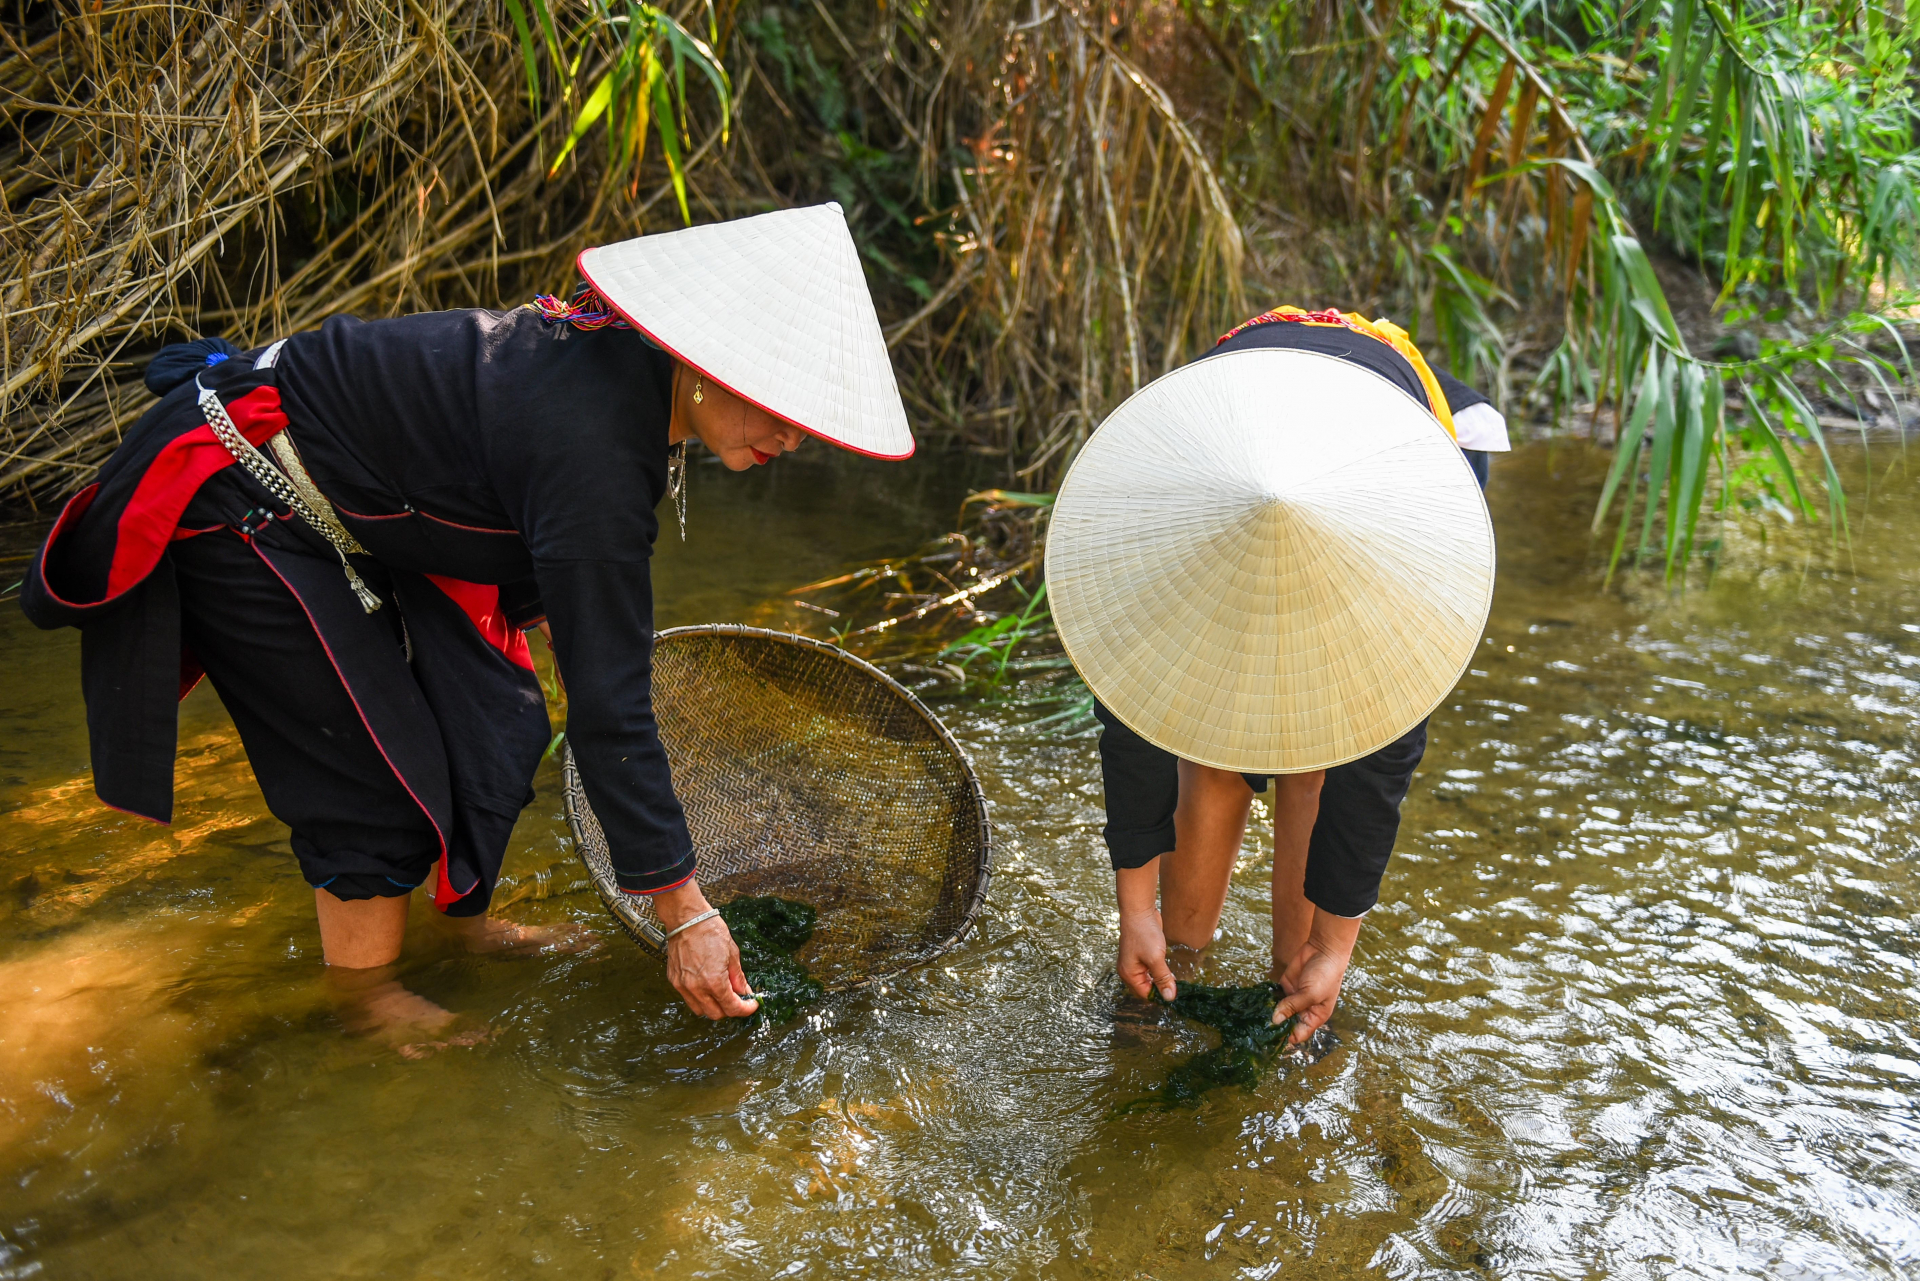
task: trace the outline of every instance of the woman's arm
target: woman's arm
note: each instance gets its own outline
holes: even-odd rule
[[[569,687],[569,736],[589,799],[605,833],[621,892],[650,896],[663,926],[670,931],[710,908],[694,877],[694,851],[653,715],[651,696],[652,608],[648,562],[574,560],[539,563],[540,583],[551,617],[540,629],[554,640],[558,668]],[[694,926],[668,943],[668,977],[694,1012],[708,1018],[738,1017],[755,1013],[736,947],[725,922],[715,917]]]
[[[1175,847],[1174,814],[1178,798],[1178,762],[1173,755],[1146,742],[1096,702],[1094,712],[1104,727],[1099,742],[1107,817],[1103,833],[1115,873],[1120,923],[1120,941],[1116,968],[1124,984],[1138,997],[1146,1000],[1156,988],[1170,1001],[1177,991],[1166,961],[1167,947],[1158,901],[1160,857]]]
[[[741,968],[738,949],[725,922],[715,916],[673,937],[667,944],[668,978],[693,1012],[706,1018],[743,1017],[755,1013],[759,1008]],[[695,881],[690,880],[680,887],[653,895],[656,912],[665,930],[671,931],[711,907]]]
[[[1273,1021],[1277,1024],[1297,1015],[1299,1019],[1289,1043],[1302,1044],[1329,1019],[1335,1007],[1363,917],[1344,918],[1315,907],[1309,936],[1282,972],[1280,982],[1284,996],[1276,1008]]]
[[[1123,983],[1137,997],[1147,1000],[1155,989],[1169,1002],[1176,996],[1176,984],[1167,963],[1167,945],[1157,903],[1159,866],[1157,858],[1142,866],[1116,869],[1116,887],[1120,921],[1120,940],[1116,969]]]

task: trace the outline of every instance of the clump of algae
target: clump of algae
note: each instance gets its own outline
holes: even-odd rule
[[[766,1022],[786,1022],[802,1007],[821,999],[826,990],[792,954],[808,942],[816,926],[817,912],[811,905],[773,896],[748,896],[735,899],[719,908],[740,952],[742,969],[760,1004],[755,1019]]]
[[[1154,998],[1188,1019],[1215,1028],[1221,1035],[1221,1044],[1170,1070],[1165,1084],[1155,1093],[1120,1107],[1119,1114],[1194,1106],[1211,1090],[1233,1084],[1251,1091],[1286,1046],[1298,1019],[1293,1017],[1277,1025],[1270,1020],[1283,992],[1276,983],[1221,987],[1181,982],[1174,1000],[1168,1003],[1156,993]]]

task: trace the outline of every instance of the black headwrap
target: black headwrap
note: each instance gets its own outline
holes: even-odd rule
[[[148,364],[144,374],[144,384],[155,396],[164,396],[205,369],[233,357],[245,355],[245,350],[222,338],[204,337],[190,342],[173,344],[163,347]]]

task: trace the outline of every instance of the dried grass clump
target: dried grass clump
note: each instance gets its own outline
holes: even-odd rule
[[[1227,186],[1167,88],[1113,43],[1113,22],[1060,5],[1043,11],[977,1],[968,13],[946,13],[937,32],[907,7],[887,6],[867,41],[887,54],[866,70],[903,122],[912,122],[923,191],[951,193],[950,270],[940,290],[890,335],[908,383],[922,394],[922,412],[1019,460],[1011,473],[1022,480],[1055,472],[1114,403],[1201,349],[1244,312],[1244,239]]]
[[[166,339],[215,332],[245,344],[264,342],[342,311],[370,315],[518,299],[565,284],[573,252],[600,227],[639,228],[668,192],[610,182],[598,153],[584,149],[550,182],[546,165],[564,135],[564,97],[532,114],[518,46],[501,10],[485,0],[178,0],[164,5],[68,3],[44,6],[26,26],[0,25],[0,312],[0,493],[9,504],[41,504],[78,488],[151,400],[137,377],[148,353]],[[590,39],[584,46],[589,68],[602,53]]]
[[[1920,268],[1920,168],[1911,163],[1911,71],[1920,33],[1876,6],[1741,9],[1684,0],[1500,6],[1457,0],[912,0],[669,0],[275,0],[56,0],[5,27],[0,59],[0,502],[43,501],[78,487],[142,405],[138,360],[166,335],[208,331],[259,342],[344,310],[372,316],[438,306],[511,304],[570,284],[570,254],[584,243],[832,198],[841,201],[868,264],[915,428],[1001,455],[1017,489],[1045,490],[1107,410],[1256,308],[1287,300],[1394,315],[1443,361],[1515,407],[1609,416],[1625,447],[1601,508],[1622,557],[1679,572],[1714,541],[1709,516],[1752,504],[1845,525],[1845,502],[1822,435],[1829,420],[1904,402],[1912,371],[1904,330]],[[1677,322],[1661,274],[1713,280],[1715,318],[1692,334]],[[1716,357],[1723,322],[1743,341]]]

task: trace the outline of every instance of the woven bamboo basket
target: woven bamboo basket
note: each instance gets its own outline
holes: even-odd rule
[[[964,937],[983,905],[991,871],[991,831],[982,790],[965,752],[921,700],[877,668],[828,643],[736,624],[669,629],[657,637],[653,664],[654,712],[697,853],[699,885],[715,906],[744,895],[775,895],[811,904],[819,914],[815,934],[797,957],[832,991],[855,988],[939,956]],[[563,757],[564,803],[579,853],[603,901],[625,931],[646,949],[663,956],[663,933],[649,899],[619,892],[606,842],[569,745]]]

